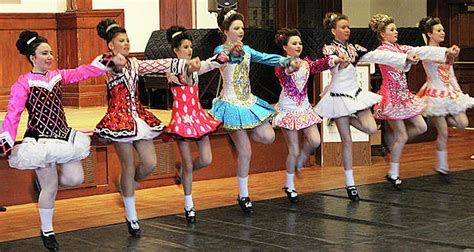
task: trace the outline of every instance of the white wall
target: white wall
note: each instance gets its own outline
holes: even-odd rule
[[[349,16],[350,23],[351,27],[367,28],[371,16],[379,13],[383,13],[394,17],[398,27],[416,27],[419,20],[427,15],[427,0],[342,0],[342,9],[343,13]]]
[[[217,15],[214,13],[209,13],[208,10],[208,0],[194,0],[194,5],[193,16],[194,18],[193,23],[193,27],[198,28],[196,29],[207,28],[217,28]]]
[[[160,28],[159,15],[159,0],[93,0],[93,9],[124,9],[125,19],[125,27],[131,42],[131,52],[144,52],[147,43],[152,32]]]
[[[67,4],[67,0],[20,0],[11,2],[18,2],[16,3],[0,3],[0,13],[29,13],[36,12],[47,13],[62,12],[66,11]]]

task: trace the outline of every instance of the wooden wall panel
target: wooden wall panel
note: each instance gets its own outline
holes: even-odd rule
[[[124,17],[123,10],[97,10],[95,11],[81,11],[69,12],[57,14],[59,47],[60,68],[73,68],[81,64],[88,64],[98,55],[108,51],[105,41],[97,35],[96,26],[102,19],[109,18],[116,20],[122,27],[124,23]],[[65,106],[81,107],[92,106],[103,106],[107,103],[105,83],[104,77],[99,77],[82,81],[78,83],[65,86],[64,101]]]
[[[180,25],[188,29],[192,28],[193,13],[192,10],[192,0],[160,0],[160,29],[166,29],[173,25]]]
[[[4,13],[0,15],[0,41],[3,41],[0,44],[0,111],[6,111],[9,98],[10,89],[20,75],[24,74],[32,70],[30,64],[24,55],[20,55],[16,47],[16,42],[21,32],[27,27],[29,29],[37,32],[48,39],[53,51],[53,55],[57,55],[57,43],[56,32],[57,26],[55,16],[55,14],[23,13],[20,15],[18,14]],[[53,69],[57,67],[57,60],[52,65]]]

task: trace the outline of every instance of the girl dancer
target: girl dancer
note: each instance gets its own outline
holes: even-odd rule
[[[427,81],[418,94],[424,99],[427,104],[427,108],[422,115],[430,117],[437,131],[437,154],[438,164],[435,170],[449,183],[446,143],[448,139],[448,124],[460,129],[464,129],[468,124],[468,119],[465,112],[469,108],[474,107],[474,98],[468,95],[463,93],[456,79],[452,65],[459,52],[458,46],[452,46],[456,49],[454,55],[450,55],[447,63],[442,63],[423,62],[423,66],[427,75]],[[419,27],[425,36],[428,45],[438,47],[444,41],[445,35],[444,28],[439,18],[426,17],[419,21]]]
[[[97,136],[113,141],[121,164],[120,188],[126,212],[126,221],[129,233],[135,237],[140,236],[141,232],[135,207],[134,191],[139,182],[152,172],[157,162],[153,139],[162,133],[165,126],[151,112],[147,111],[139,101],[138,88],[138,76],[150,73],[162,73],[169,72],[185,74],[188,63],[193,65],[192,71],[199,69],[199,64],[183,59],[166,59],[141,61],[134,58],[128,58],[130,43],[125,29],[121,27],[112,19],[104,19],[97,26],[98,35],[106,41],[109,49],[113,55],[121,54],[127,57],[125,66],[108,73],[107,78],[108,100],[108,109],[106,114],[96,127]],[[134,148],[138,153],[141,163],[137,168],[134,164]]]
[[[378,93],[382,98],[381,102],[375,105],[374,110],[374,116],[376,119],[385,120],[392,132],[386,132],[387,138],[387,144],[391,151],[391,159],[390,168],[386,176],[386,180],[396,189],[400,189],[402,181],[399,177],[399,164],[402,151],[407,140],[423,133],[427,130],[427,126],[421,115],[426,106],[423,100],[411,93],[408,87],[405,72],[409,71],[411,65],[407,65],[406,69],[396,69],[391,66],[381,64],[379,65],[383,78],[382,86]],[[369,24],[371,29],[376,32],[381,43],[377,49],[385,51],[404,53],[416,53],[420,60],[444,62],[446,59],[447,48],[425,46],[421,47],[414,47],[397,44],[398,36],[397,28],[394,22],[394,18],[383,14],[375,14],[371,19]]]
[[[313,60],[306,58],[302,61],[298,71],[290,73],[280,66],[275,67],[275,74],[279,78],[282,89],[280,96],[279,101],[275,106],[277,113],[272,120],[273,126],[282,128],[287,140],[288,148],[289,152],[286,163],[287,174],[285,187],[283,188],[290,202],[294,203],[298,202],[298,195],[295,189],[294,180],[295,168],[301,168],[304,162],[313,150],[319,146],[320,142],[320,138],[317,125],[321,120],[312,107],[308,100],[307,89],[307,83],[309,74],[314,74],[329,69],[339,63],[340,59],[334,56]],[[299,30],[283,28],[285,29],[278,30],[275,38],[276,42],[285,52],[286,56],[293,57],[299,59],[303,46]],[[302,130],[306,138],[302,151],[300,151],[298,132]]]
[[[256,51],[248,46],[243,46],[243,52],[240,57],[235,57],[231,56],[231,61],[220,68],[221,73],[223,80],[223,88],[220,93],[213,106],[211,112],[216,118],[223,122],[223,128],[230,130],[230,135],[237,151],[237,176],[239,187],[239,193],[237,200],[244,213],[250,214],[254,212],[253,206],[248,194],[248,178],[251,155],[251,147],[249,138],[246,130],[251,130],[254,141],[265,144],[273,143],[275,135],[272,128],[268,121],[274,114],[275,110],[266,102],[255,96],[251,93],[249,71],[251,61],[265,64],[273,66],[281,66],[298,68],[298,63],[288,58],[272,54],[267,54]],[[223,8],[219,13],[217,19],[220,30],[225,34],[226,40],[224,44],[217,47],[214,52],[215,54],[219,53],[234,44],[241,44],[244,34],[243,15],[227,8]]]
[[[183,183],[185,217],[189,224],[196,222],[196,214],[192,198],[192,171],[208,166],[211,163],[212,157],[209,134],[216,131],[221,124],[221,121],[215,119],[204,110],[199,101],[198,75],[205,73],[219,67],[229,59],[228,50],[224,50],[217,55],[205,61],[201,61],[201,69],[189,76],[185,76],[182,74],[168,74],[168,80],[171,84],[171,88],[174,100],[170,123],[167,128],[166,133],[170,135],[177,140],[178,147],[181,153],[182,163],[178,165],[179,180]],[[193,39],[183,26],[172,26],[167,31],[167,39],[177,57],[181,59],[191,59],[193,51],[192,43]],[[193,140],[196,142],[199,148],[199,157],[193,161],[190,144]]]
[[[0,144],[2,151],[1,155],[9,155],[9,165],[14,168],[21,169],[34,169],[41,188],[38,201],[38,205],[41,224],[41,237],[46,248],[52,250],[58,250],[59,246],[53,230],[53,219],[54,205],[58,187],[58,183],[65,186],[77,186],[83,182],[83,170],[81,160],[89,156],[90,138],[82,133],[70,128],[67,123],[62,102],[63,85],[77,82],[85,79],[102,75],[108,71],[107,65],[113,61],[116,65],[125,64],[125,59],[119,56],[103,58],[99,56],[89,65],[82,65],[75,69],[55,70],[50,69],[54,59],[51,48],[47,39],[32,31],[23,31],[16,42],[16,46],[21,54],[25,56],[32,66],[31,72],[20,76],[11,89],[8,111],[5,117],[0,134]],[[14,145],[21,116],[25,106],[29,114],[27,129],[21,144]]]
[[[324,46],[323,52],[326,56],[335,55],[346,55],[349,59],[349,63],[344,63],[331,69],[332,78],[328,89],[322,94],[322,98],[315,108],[316,112],[322,117],[329,118],[333,118],[336,123],[342,142],[342,152],[346,181],[346,190],[349,198],[355,201],[359,199],[358,192],[354,181],[352,169],[352,142],[350,130],[350,125],[368,134],[372,134],[376,132],[376,124],[369,108],[380,101],[382,97],[378,95],[362,89],[357,84],[357,78],[355,65],[359,61],[379,63],[395,66],[399,68],[403,68],[407,60],[412,60],[415,62],[414,55],[408,56],[404,54],[378,50],[369,52],[364,48],[358,45],[354,45],[348,42],[350,34],[348,16],[337,13],[327,13],[323,23],[324,27],[334,36],[332,43]]]

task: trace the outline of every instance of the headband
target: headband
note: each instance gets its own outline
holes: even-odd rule
[[[225,14],[224,19],[224,21],[230,18],[232,15],[238,13],[234,10],[230,10],[229,12]]]
[[[117,27],[121,27],[117,24],[115,23],[110,25],[106,28],[106,32],[109,32],[112,28]]]
[[[28,45],[29,45],[38,37],[34,36],[36,37],[33,37],[26,42],[27,44]]]
[[[182,33],[184,33],[182,31],[178,31],[178,32],[173,33],[171,37],[173,38],[181,34]]]

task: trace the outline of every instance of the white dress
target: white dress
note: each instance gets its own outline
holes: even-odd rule
[[[458,83],[454,73],[453,66],[450,64],[444,64],[423,62],[423,66],[427,75],[427,81],[417,94],[425,100],[427,107],[423,114],[425,116],[441,116],[454,115],[465,112],[469,108],[474,107],[474,98],[468,95],[463,93]]]
[[[357,82],[357,78],[356,65],[358,61],[389,65],[398,68],[405,68],[407,54],[379,50],[369,51],[361,46],[348,43],[344,44],[335,40],[329,45],[325,45],[322,52],[327,56],[335,55],[336,56],[344,55],[350,58],[350,63],[346,68],[342,69],[337,66],[331,69],[332,78],[328,87],[323,91],[321,100],[314,108],[316,112],[322,117],[327,118],[337,118],[347,116],[369,108],[381,101],[382,96],[360,88]]]

